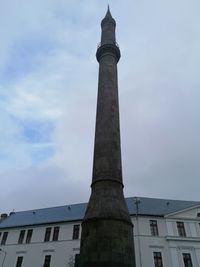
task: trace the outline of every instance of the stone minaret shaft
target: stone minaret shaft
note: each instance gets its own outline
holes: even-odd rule
[[[96,54],[99,65],[99,73],[98,96],[97,105],[96,126],[93,169],[93,183],[102,180],[114,180],[122,184],[122,172],[121,159],[120,138],[119,115],[118,92],[117,69],[117,63],[120,57],[120,50],[116,44],[115,35],[115,22],[111,15],[109,9],[104,19],[103,19],[101,24],[102,28],[101,43]]]
[[[122,172],[121,159],[120,136],[119,115],[118,92],[117,69],[117,64],[120,58],[120,51],[115,39],[115,30],[116,24],[108,8],[106,15],[101,24],[102,29],[101,42],[97,50],[96,56],[99,63],[99,73],[98,92],[94,155],[92,184],[91,186],[92,190],[91,195],[82,225],[81,248],[80,247],[79,267],[134,267],[135,263],[133,239],[133,228],[123,194]]]

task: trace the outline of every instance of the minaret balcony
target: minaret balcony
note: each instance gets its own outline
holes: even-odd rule
[[[109,54],[115,57],[117,62],[119,61],[121,55],[120,52],[119,46],[117,42],[114,41],[109,43],[104,43],[100,42],[97,47],[96,57],[99,63],[100,61],[100,59],[104,56],[105,56]]]

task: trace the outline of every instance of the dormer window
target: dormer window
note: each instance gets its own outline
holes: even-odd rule
[[[178,235],[181,237],[186,237],[186,233],[185,229],[184,222],[178,221],[177,223],[176,221],[177,225]]]

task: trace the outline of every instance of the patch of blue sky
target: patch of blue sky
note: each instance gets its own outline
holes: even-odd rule
[[[55,124],[53,121],[47,120],[49,121],[43,120],[39,120],[35,119],[35,120],[27,118],[28,119],[21,119],[14,116],[10,115],[10,118],[17,124],[20,129],[20,139],[24,142],[30,144],[40,144],[44,143],[44,144],[53,142],[52,141],[52,136],[55,128]]]
[[[52,134],[54,130],[55,126],[55,125],[53,122],[49,121],[40,121],[34,120],[36,121],[30,120],[23,120],[21,122],[23,126],[23,136],[25,141],[29,143],[47,143],[51,142],[52,138]]]
[[[8,97],[5,93],[4,89],[0,86],[0,108],[2,108],[5,104],[6,102],[7,104],[8,98]]]
[[[5,83],[7,84],[17,80],[23,77],[28,73],[35,71],[40,65],[40,61],[52,51],[55,45],[54,41],[49,38],[41,33],[37,32],[37,33],[31,35],[31,36],[27,35],[23,38],[13,44],[9,52],[8,58],[3,70],[0,74],[1,84]]]
[[[32,165],[39,165],[47,161],[51,158],[52,158],[55,152],[55,148],[53,144],[51,143],[45,143],[47,144],[42,143],[42,144],[33,145],[31,151],[31,152]]]

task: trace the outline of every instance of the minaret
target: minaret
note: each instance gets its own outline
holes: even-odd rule
[[[133,238],[133,227],[123,194],[122,168],[121,159],[120,135],[119,116],[118,92],[117,69],[117,64],[120,58],[120,51],[115,38],[115,32],[116,22],[112,17],[108,6],[107,14],[101,23],[102,32],[101,37],[101,42],[97,50],[96,56],[99,63],[98,98],[97,103],[96,125],[94,150],[93,169],[93,173],[91,189],[92,189],[91,195],[82,225],[82,230],[80,254],[77,258],[79,263],[75,266],[86,267],[135,267],[135,262]]]

